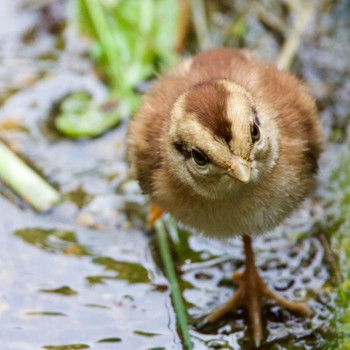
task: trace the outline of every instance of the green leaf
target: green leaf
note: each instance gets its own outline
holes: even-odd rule
[[[99,106],[92,100],[90,96],[84,93],[78,92],[67,96],[58,108],[58,114],[53,121],[58,131],[67,136],[72,138],[91,137],[97,136],[103,133],[109,129],[117,125],[120,121],[120,112],[118,103],[111,101],[106,102]]]

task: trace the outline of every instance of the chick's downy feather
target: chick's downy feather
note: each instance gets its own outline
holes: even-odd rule
[[[138,180],[143,191],[149,195],[152,201],[171,213],[180,222],[207,235],[219,237],[225,237],[236,234],[259,234],[274,228],[314,189],[318,160],[321,149],[321,135],[314,102],[304,85],[292,75],[278,70],[275,66],[251,59],[241,51],[232,49],[214,49],[185,60],[153,84],[150,90],[144,97],[140,107],[130,125],[128,139],[128,154],[133,174]],[[219,163],[223,155],[221,144],[243,158],[250,153],[253,146],[244,146],[250,142],[248,128],[240,128],[239,118],[246,113],[247,105],[253,105],[252,110],[261,121],[262,132],[272,148],[268,160],[262,152],[256,160],[256,169],[252,171],[252,181],[246,184],[239,184],[225,176],[212,177],[213,185],[204,175],[195,179],[172,159],[178,157],[179,147],[186,147],[171,139],[172,129],[180,129],[184,121],[194,126],[180,132],[184,137],[202,139],[210,157]],[[231,86],[241,93],[231,103],[231,107],[225,102]],[[173,126],[178,114],[185,113],[185,119]],[[232,127],[226,116],[231,113],[237,119]],[[184,158],[191,156],[188,150],[180,149]]]

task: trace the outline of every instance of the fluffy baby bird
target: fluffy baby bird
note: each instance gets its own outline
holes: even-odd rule
[[[242,51],[233,49],[214,49],[185,60],[158,80],[144,97],[140,107],[130,125],[128,139],[128,151],[132,172],[138,180],[143,191],[150,196],[151,201],[186,226],[209,237],[226,238],[241,234],[243,238],[246,260],[244,273],[235,275],[240,284],[238,290],[227,303],[212,312],[204,321],[212,323],[226,313],[243,304],[247,307],[254,334],[255,342],[258,346],[263,338],[261,314],[262,298],[270,298],[292,311],[307,315],[311,311],[306,305],[283,299],[267,288],[260,276],[255,265],[251,242],[251,237],[264,233],[274,228],[286,218],[314,188],[321,146],[321,134],[314,101],[303,84],[290,74],[278,70],[275,66],[254,60]]]

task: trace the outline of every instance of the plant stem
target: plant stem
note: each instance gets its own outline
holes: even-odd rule
[[[158,219],[155,224],[155,230],[156,228],[158,242],[161,256],[165,269],[166,274],[171,286],[171,293],[174,305],[175,310],[179,324],[180,329],[182,333],[184,339],[185,345],[188,350],[192,350],[192,344],[188,329],[187,316],[180,289],[172,260],[167,234],[162,220]]]
[[[22,198],[28,202],[32,207],[39,211],[44,211],[49,209],[60,200],[60,194],[35,172],[22,160],[15,154],[4,144],[0,141],[0,178]]]
[[[205,4],[203,0],[191,0],[192,15],[194,26],[200,49],[203,50],[208,49],[210,45],[210,35],[208,27],[208,23],[205,8]]]
[[[277,60],[277,67],[282,70],[289,70],[295,56],[300,45],[302,37],[308,24],[310,23],[314,10],[310,3],[299,1],[284,0],[285,3],[290,7],[291,11],[295,11],[296,18],[295,22],[288,36],[281,49],[279,56]]]

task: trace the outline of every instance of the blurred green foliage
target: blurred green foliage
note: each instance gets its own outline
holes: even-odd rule
[[[175,61],[176,57],[174,51],[177,30],[178,2],[171,0],[97,0],[93,1],[85,0],[76,0],[75,18],[79,29],[92,40],[91,55],[103,77],[105,77],[109,86],[119,97],[128,100],[133,110],[137,104],[137,99],[133,91],[134,86],[140,82],[151,77],[162,66],[166,66]]]
[[[89,96],[79,93],[68,96],[66,101],[63,101],[60,113],[55,119],[55,127],[64,135],[72,138],[97,136],[116,125],[122,117],[129,116],[138,106],[140,97],[134,90],[135,86],[141,82],[152,77],[158,71],[176,61],[175,46],[179,8],[178,2],[171,0],[75,0],[72,20],[82,34],[86,35],[91,40],[90,55],[98,72],[106,82],[110,92],[109,100],[118,100],[118,107],[114,110],[105,113],[103,106],[97,105]]]

